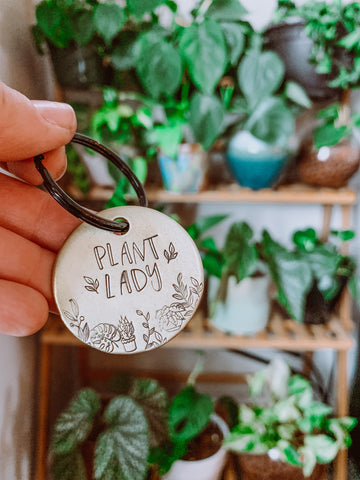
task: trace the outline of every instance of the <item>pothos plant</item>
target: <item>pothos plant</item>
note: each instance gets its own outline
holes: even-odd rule
[[[110,401],[102,398],[94,389],[88,388],[80,391],[56,420],[50,446],[51,469],[54,480],[87,480],[87,471],[92,472],[90,477],[99,480],[113,478],[121,478],[125,480],[142,479],[146,478],[148,467],[147,457],[150,449],[162,443],[167,436],[167,419],[168,397],[166,392],[155,380],[134,378],[130,376],[118,376],[112,380],[113,392]],[[95,445],[88,451],[93,451],[93,456],[85,461],[84,454],[87,445]]]
[[[350,431],[354,428],[357,422],[355,418],[350,417],[332,418],[332,407],[315,399],[310,381],[299,375],[292,375],[288,365],[280,357],[276,357],[269,366],[246,378],[250,391],[250,403],[239,405],[239,412],[238,423],[224,443],[229,450],[254,454],[269,454],[273,458],[301,467],[305,477],[310,476],[317,463],[327,464],[334,460],[339,450],[347,448],[351,445]]]
[[[300,322],[304,320],[308,296],[312,288],[316,290],[326,303],[338,297],[342,289],[348,283],[356,297],[358,296],[356,290],[356,261],[350,256],[341,254],[339,247],[340,242],[351,240],[354,236],[354,232],[348,230],[331,232],[333,241],[324,242],[319,239],[314,229],[309,228],[304,230],[293,233],[293,242],[294,248],[289,249],[281,245],[272,238],[268,232],[264,230],[260,248],[261,256],[267,263],[278,293],[278,300],[292,318]]]
[[[309,62],[314,64],[319,74],[333,74],[334,78],[329,83],[330,87],[344,89],[357,87],[360,79],[360,6],[358,1],[346,2],[339,0],[333,0],[329,2],[308,0],[303,5],[296,5],[292,0],[278,0],[278,7],[275,13],[275,22],[294,16],[302,18],[305,23],[305,32],[313,40],[313,47],[310,55]]]

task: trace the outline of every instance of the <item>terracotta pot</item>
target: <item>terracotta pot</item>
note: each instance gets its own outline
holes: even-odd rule
[[[246,479],[249,480],[320,480],[325,470],[325,466],[317,464],[310,477],[304,477],[301,468],[287,463],[271,459],[268,455],[244,454],[240,454],[235,458],[237,458],[241,471],[246,474]]]
[[[345,186],[353,174],[358,170],[360,162],[360,150],[352,145],[348,142],[342,142],[329,147],[325,146],[317,150],[314,146],[312,142],[306,142],[301,149],[296,167],[298,176],[300,181],[306,184],[325,187],[338,188]]]

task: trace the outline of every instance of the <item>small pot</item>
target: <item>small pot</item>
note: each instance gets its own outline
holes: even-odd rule
[[[325,469],[326,468],[322,465],[317,464],[313,472],[310,476],[305,478],[300,467],[295,466],[278,460],[273,460],[266,454],[240,454],[236,456],[238,461],[241,471],[245,473],[247,480],[320,480],[323,476]]]
[[[300,181],[306,184],[323,187],[338,188],[345,186],[349,180],[359,168],[360,160],[360,150],[356,147],[351,145],[349,141],[343,141],[331,146],[324,146],[317,150],[312,141],[304,142],[300,152],[296,167],[298,177]]]
[[[105,68],[102,58],[99,56],[91,45],[81,46],[74,44],[64,48],[58,48],[49,43],[49,50],[57,81],[61,87],[65,87],[77,89],[86,89],[95,85],[103,85],[109,83],[109,69]]]
[[[211,322],[214,326],[227,333],[252,336],[261,331],[266,327],[268,321],[270,310],[270,300],[269,295],[270,279],[270,275],[261,275],[263,276],[245,278],[237,284],[235,277],[230,277],[228,283],[226,303],[217,302],[214,314],[212,315]],[[215,277],[210,277],[209,282],[209,295],[210,303],[215,298],[219,284],[219,280]]]
[[[199,191],[204,184],[207,172],[207,156],[200,144],[185,144],[179,145],[177,158],[175,159],[168,156],[161,151],[158,154],[158,161],[165,189],[172,192],[179,193],[194,193]]]
[[[239,131],[229,142],[226,154],[229,167],[235,179],[240,185],[254,189],[268,188],[274,185],[282,173],[289,159],[289,153],[284,149],[280,147],[270,145],[255,137],[250,132],[244,131]]]
[[[185,460],[179,460],[175,461],[170,470],[166,475],[162,477],[165,480],[219,480],[222,478],[222,474],[227,458],[227,451],[222,446],[216,453],[207,458],[200,460],[193,460],[189,461]],[[211,419],[219,428],[224,438],[230,433],[227,425],[222,418],[216,414],[212,414]]]
[[[304,29],[305,23],[302,19],[294,17],[278,24],[272,26],[267,29],[264,34],[266,46],[271,50],[276,52],[284,62],[285,66],[285,76],[287,80],[291,80],[300,84],[311,98],[315,100],[322,100],[334,98],[338,95],[339,90],[328,87],[328,82],[333,79],[335,75],[323,74],[318,74],[314,65],[310,64],[308,60],[313,46],[312,38],[308,37]]]

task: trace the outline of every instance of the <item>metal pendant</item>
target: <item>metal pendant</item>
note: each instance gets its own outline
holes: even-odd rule
[[[149,208],[134,206],[114,207],[99,213],[100,217],[128,224],[126,233],[116,233],[83,223],[72,233],[59,253],[54,272],[54,295],[62,319],[71,332],[84,343],[104,352],[118,354],[129,354],[152,350],[165,344],[184,328],[195,312],[203,291],[203,270],[200,255],[192,239],[180,225],[168,216]]]

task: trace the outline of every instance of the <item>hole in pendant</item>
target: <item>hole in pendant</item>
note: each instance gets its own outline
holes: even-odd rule
[[[121,232],[113,232],[117,235],[123,235],[129,232],[130,225],[128,221],[128,220],[122,217],[118,217],[113,219],[114,222],[123,223],[125,224],[125,227],[123,231]]]

